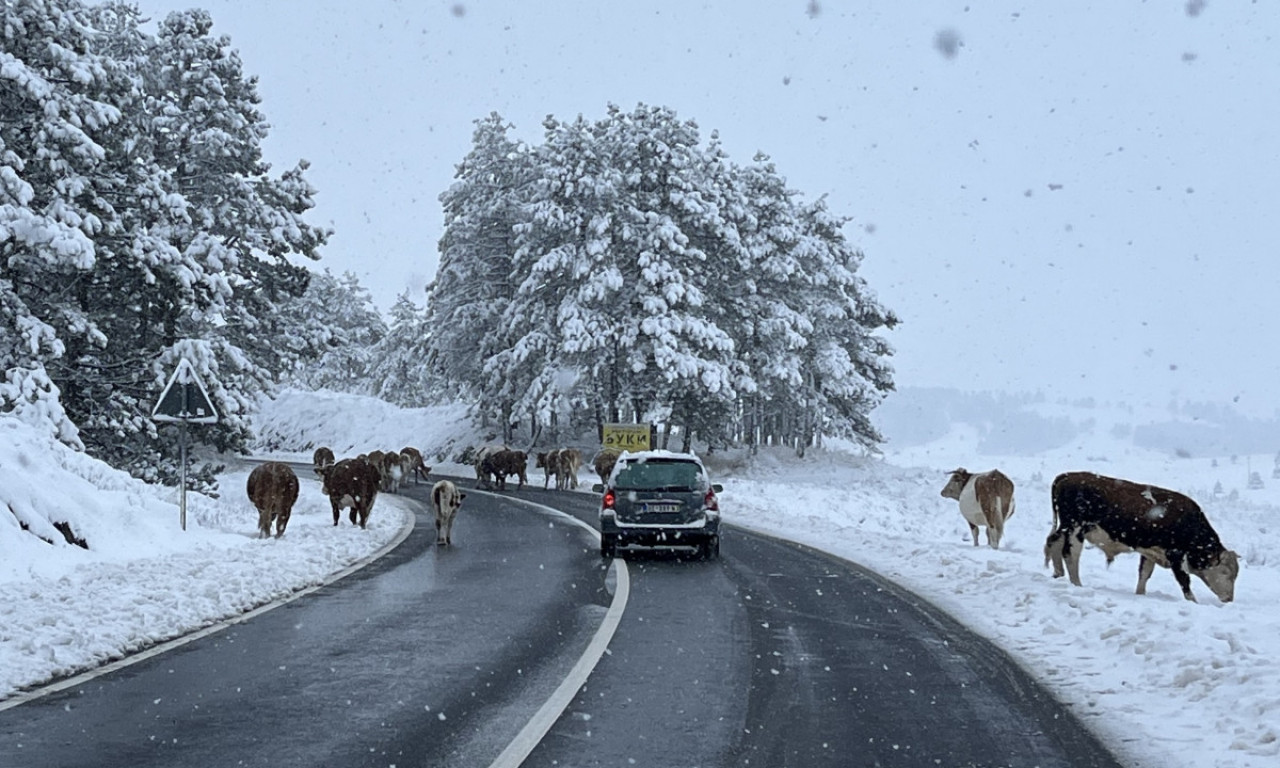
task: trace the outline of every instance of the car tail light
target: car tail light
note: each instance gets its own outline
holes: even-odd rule
[[[718,506],[718,500],[715,494],[714,490],[708,490],[704,499],[704,509],[712,511],[719,511]]]
[[[614,509],[616,497],[613,489],[609,489],[604,494],[602,502],[602,509]]]

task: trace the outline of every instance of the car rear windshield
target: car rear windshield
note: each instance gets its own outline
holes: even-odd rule
[[[692,462],[650,459],[642,461],[629,463],[618,472],[615,481],[615,487],[620,490],[700,490],[705,483],[700,467]]]

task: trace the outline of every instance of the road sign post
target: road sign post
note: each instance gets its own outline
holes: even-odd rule
[[[180,523],[182,530],[186,530],[187,448],[187,427],[188,423],[211,424],[218,422],[218,415],[199,376],[190,362],[184,358],[180,360],[178,365],[165,387],[150,417],[155,421],[165,423],[178,423],[180,430]]]

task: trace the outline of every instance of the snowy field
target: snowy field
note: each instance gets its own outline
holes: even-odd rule
[[[1280,581],[1273,549],[1280,543],[1280,480],[1270,479],[1273,456],[1178,458],[1140,450],[1116,437],[1102,412],[1090,434],[1054,451],[1019,457],[974,456],[975,434],[964,426],[931,443],[868,459],[831,446],[800,461],[787,451],[703,457],[723,485],[722,508],[728,523],[785,536],[868,566],[925,597],[1003,648],[1073,708],[1132,766],[1264,768],[1280,764]],[[244,496],[244,467],[222,477],[220,500],[188,494],[188,531],[179,531],[176,491],[150,488],[66,449],[9,418],[0,417],[0,500],[16,511],[59,509],[94,549],[46,544],[18,531],[14,516],[0,516],[0,585],[11,598],[0,605],[0,697],[205,626],[316,584],[394,541],[408,518],[403,501],[381,494],[367,531],[332,525],[327,503],[314,482],[306,482],[284,539],[256,539],[256,514]],[[1146,596],[1135,596],[1137,555],[1120,556],[1109,570],[1101,553],[1087,550],[1081,562],[1082,588],[1051,578],[1041,551],[1051,523],[1048,487],[1057,472],[1085,469],[1183,490],[1199,500],[1224,542],[1242,555],[1235,602],[1222,605],[1197,578],[1191,583],[1199,603],[1185,602],[1169,570],[1157,569]],[[460,408],[400,410],[379,401],[343,395],[288,392],[264,408],[257,421],[264,455],[309,458],[311,447],[328,444],[339,456],[379,448],[419,447],[438,471],[459,472],[464,468],[436,460],[484,439],[467,426]],[[975,471],[999,467],[1017,483],[1017,507],[999,551],[973,546],[955,502],[939,497],[947,472],[960,464]],[[1264,488],[1248,489],[1246,469],[1263,470]],[[732,556],[732,533],[723,546]]]

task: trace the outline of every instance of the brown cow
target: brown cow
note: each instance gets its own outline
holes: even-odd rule
[[[559,455],[560,451],[556,451],[540,452],[535,454],[535,468],[540,468],[544,470],[544,490],[548,488],[551,478],[555,477],[558,489],[560,485],[559,473],[560,469]]]
[[[399,485],[404,473],[401,454],[397,451],[375,452],[378,456],[377,468],[380,474],[380,490],[384,492],[398,493]]]
[[[379,489],[380,473],[368,460],[357,458],[343,460],[324,468],[322,491],[330,500],[332,506],[334,525],[338,526],[341,508],[350,507],[350,518],[351,522],[365,528]]]
[[[979,526],[986,526],[988,544],[993,548],[999,548],[1005,522],[1015,512],[1014,495],[1014,483],[997,469],[982,473],[972,473],[960,467],[950,473],[949,480],[941,492],[942,497],[954,499],[959,502],[960,510],[971,530],[974,546],[978,546]]]
[[[498,490],[506,490],[506,478],[511,475],[517,476],[518,482],[517,490],[522,489],[527,482],[527,454],[523,451],[505,449],[490,453],[481,459],[478,470],[486,478],[492,475]]]
[[[400,451],[402,458],[402,468],[406,475],[412,474],[415,486],[419,483],[419,479],[426,480],[430,472],[431,467],[425,465],[423,455],[418,449],[411,447],[405,447]]]
[[[299,495],[299,481],[293,470],[286,464],[279,462],[266,462],[254,468],[250,474],[247,483],[247,495],[259,513],[258,529],[261,537],[265,538],[271,535],[271,523],[275,521],[277,538],[283,535],[291,515],[291,511]]]
[[[335,456],[333,452],[330,448],[322,446],[316,449],[313,455],[313,462],[314,470],[317,475],[321,475],[321,468],[335,463]]]
[[[492,446],[487,445],[467,450],[464,455],[469,453],[471,462],[475,468],[477,484],[492,487],[492,470],[485,468],[484,462],[489,455],[500,451],[508,450],[505,445]]]
[[[1196,501],[1180,493],[1151,485],[1102,476],[1088,472],[1061,473],[1054,481],[1051,492],[1055,528],[1045,541],[1045,564],[1053,563],[1054,578],[1062,577],[1064,561],[1072,584],[1079,586],[1079,558],[1086,539],[1103,550],[1109,563],[1118,553],[1136,551],[1140,554],[1137,594],[1145,594],[1146,584],[1156,564],[1171,569],[1186,599],[1194,601],[1188,573],[1198,576],[1222,602],[1231,602],[1239,569],[1238,554],[1225,548]]]
[[[437,545],[452,545],[451,533],[454,520],[465,496],[451,481],[441,480],[434,485],[432,491],[432,502],[435,513],[437,532]]]
[[[620,449],[612,448],[602,448],[593,459],[593,467],[595,471],[600,478],[602,483],[607,483],[621,453]]]
[[[571,488],[577,488],[579,484],[577,473],[582,464],[582,457],[580,452],[572,448],[562,448],[558,452],[557,490],[565,490]]]

